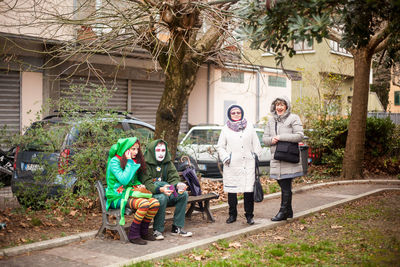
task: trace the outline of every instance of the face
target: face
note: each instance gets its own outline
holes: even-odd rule
[[[137,153],[138,154],[139,149],[139,145],[140,144],[136,143],[129,149],[131,153],[131,157],[134,158],[136,158]]]
[[[230,110],[231,119],[234,121],[239,121],[241,119],[242,115],[242,113],[240,109],[238,108],[234,108]]]
[[[164,143],[158,143],[155,149],[155,154],[156,160],[160,162],[163,161],[166,155],[166,147]]]
[[[275,108],[277,115],[282,115],[286,112],[287,108],[286,104],[282,101],[277,101],[275,104]]]

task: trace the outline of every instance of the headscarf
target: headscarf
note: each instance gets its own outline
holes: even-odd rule
[[[227,115],[228,119],[227,124],[228,128],[236,132],[238,132],[245,129],[247,125],[247,121],[244,117],[244,111],[242,107],[238,105],[234,104],[229,107],[227,111]],[[237,108],[240,109],[242,114],[240,120],[236,121],[233,121],[230,113],[233,108]]]

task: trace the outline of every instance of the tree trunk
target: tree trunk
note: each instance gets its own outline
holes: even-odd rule
[[[367,113],[368,109],[369,83],[369,79],[372,54],[367,48],[362,48],[354,55],[354,91],[352,99],[352,110],[348,129],[348,133],[343,163],[343,167],[341,176],[346,179],[355,179],[364,177],[362,167],[364,156],[365,137]]]
[[[156,116],[156,123],[155,138],[165,140],[168,144],[168,149],[173,159],[175,158],[179,132],[180,128],[180,124],[190,94],[195,84],[196,77],[199,67],[199,65],[193,63],[190,59],[186,60],[184,59],[180,60],[177,58],[169,58],[168,64],[159,59],[160,65],[165,69],[165,86],[163,94],[159,104]]]

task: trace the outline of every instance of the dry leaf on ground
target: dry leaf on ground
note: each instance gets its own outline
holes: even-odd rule
[[[237,241],[229,243],[229,247],[240,248],[242,246],[240,242]]]

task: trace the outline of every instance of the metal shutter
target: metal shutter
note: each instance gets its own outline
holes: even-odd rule
[[[7,132],[11,134],[18,134],[20,131],[20,72],[14,71],[0,71],[0,127],[3,128],[5,124],[7,127]]]
[[[132,91],[131,104],[133,116],[155,126],[156,118],[156,114],[160,100],[162,96],[164,88],[164,83],[151,81],[144,81],[132,80]],[[180,126],[180,132],[186,132],[188,128],[188,110],[186,105]]]
[[[127,111],[128,91],[128,80],[120,79],[115,80],[113,79],[105,79],[104,84],[95,77],[88,79],[85,77],[72,76],[74,77],[63,77],[60,81],[60,97],[68,99],[78,99],[79,103],[83,109],[90,109],[89,102],[84,98],[84,94],[88,94],[95,87],[93,85],[104,86],[108,89],[116,89],[113,93],[111,98],[108,103],[107,108],[119,111]],[[73,92],[70,87],[71,85],[84,86],[83,92],[77,92],[73,95],[70,93]]]

